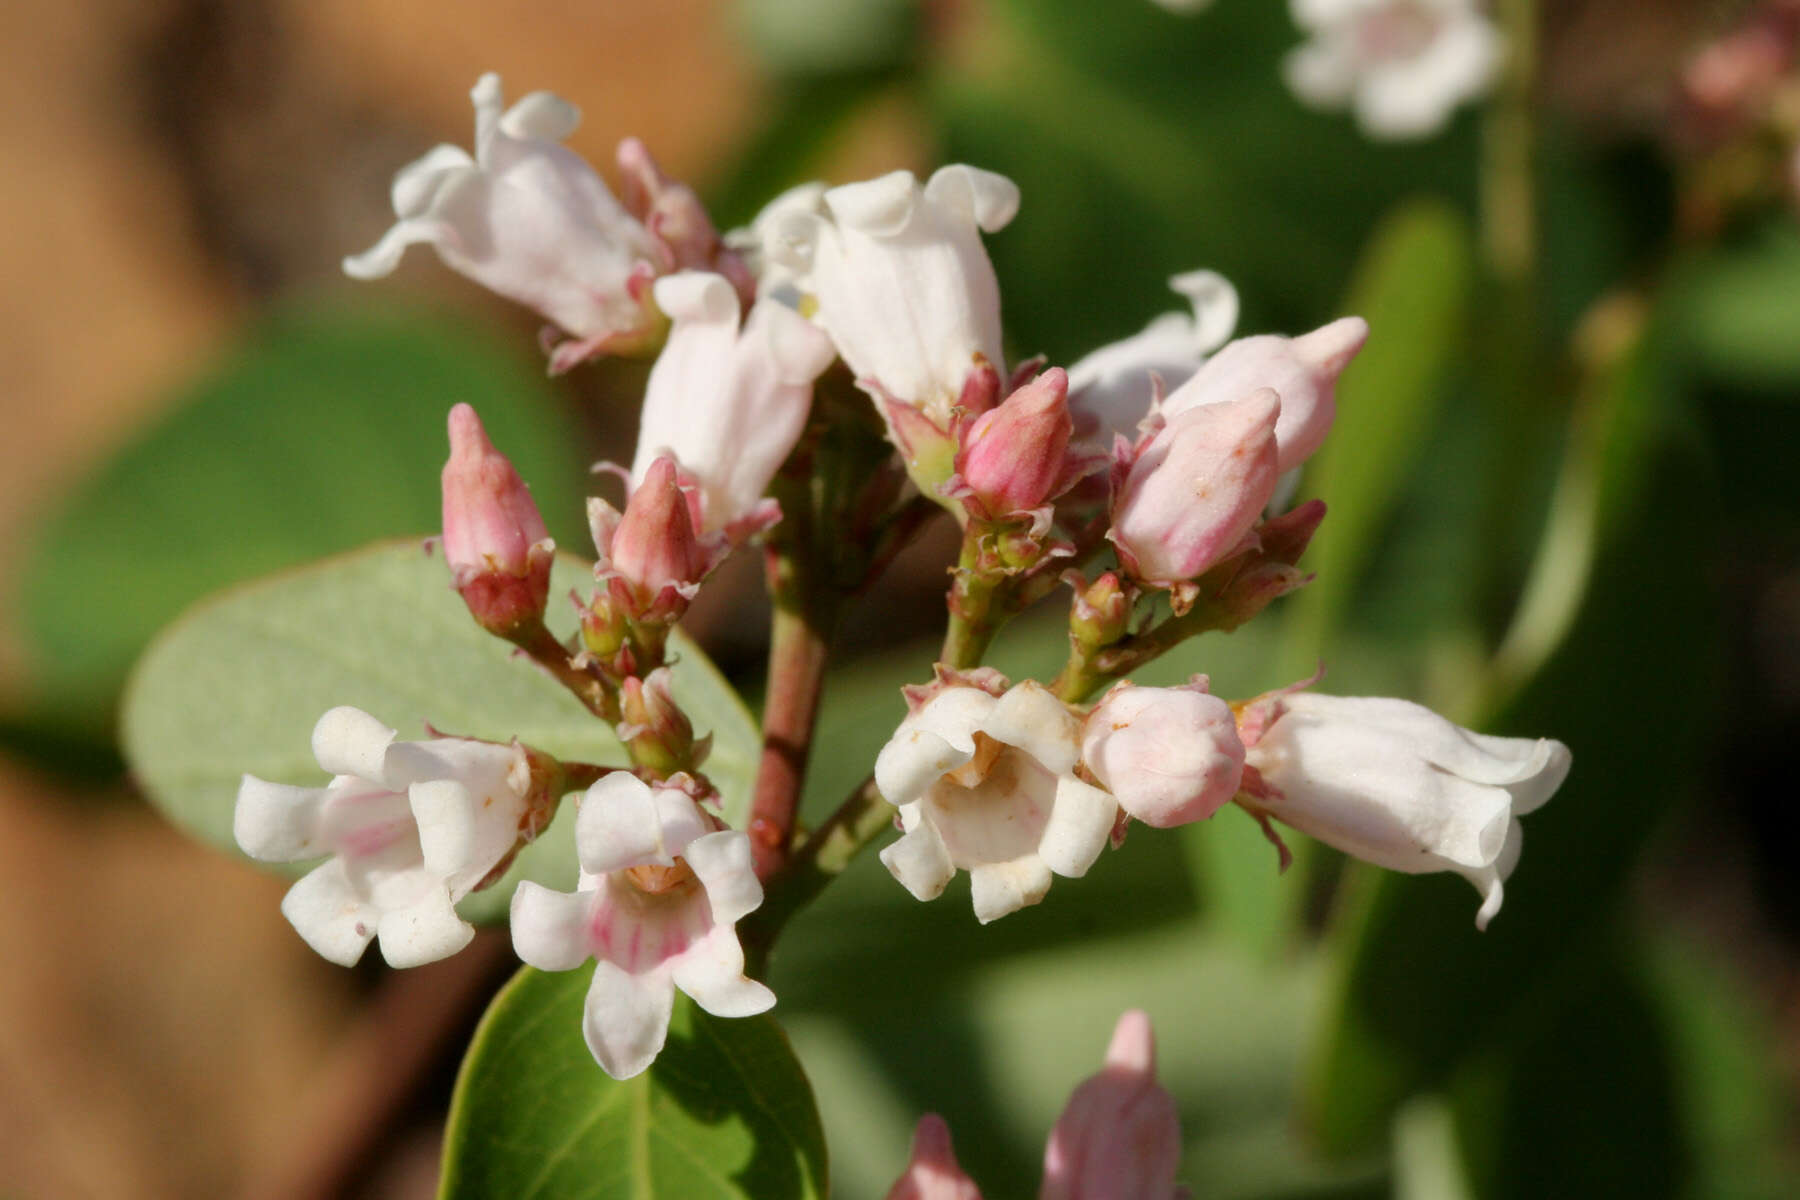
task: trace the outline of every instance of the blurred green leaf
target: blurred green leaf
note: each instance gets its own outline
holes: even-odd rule
[[[574,545],[582,510],[580,440],[554,402],[540,372],[461,324],[424,314],[336,307],[294,311],[270,320],[202,380],[169,415],[127,445],[43,524],[19,583],[19,603],[32,662],[26,702],[39,706],[34,723],[103,745],[111,742],[113,710],[128,667],[156,631],[197,599],[226,585],[385,537],[425,534],[439,525],[438,475],[446,452],[444,415],[459,400],[476,405],[493,438],[530,482],[554,534]]]
[[[1305,493],[1327,499],[1329,514],[1307,552],[1306,565],[1317,577],[1287,603],[1284,660],[1288,675],[1305,676],[1329,652],[1381,530],[1411,478],[1423,441],[1440,409],[1446,375],[1463,341],[1467,302],[1473,274],[1473,252],[1468,229],[1460,215],[1441,201],[1417,200],[1392,213],[1365,248],[1343,310],[1369,320],[1371,340],[1339,381],[1337,415],[1330,437],[1306,467]]]
[[[825,1142],[809,1084],[776,1020],[767,1015],[731,1020],[712,1017],[678,995],[666,1045],[650,1070],[630,1080],[614,1081],[597,1066],[582,1039],[583,1001],[594,970],[593,966],[552,974],[525,967],[494,1001],[476,1033],[457,1081],[445,1141],[440,1196],[447,1200],[607,1200],[815,1200],[829,1193]]]
[[[1701,373],[1719,381],[1777,392],[1791,399],[1800,393],[1800,340],[1794,336],[1795,313],[1800,313],[1800,231],[1785,213],[1739,239],[1723,245],[1690,264],[1675,277],[1675,318],[1670,332]]]
[[[139,784],[165,815],[202,841],[235,853],[232,820],[239,780],[245,772],[280,783],[323,784],[310,752],[311,726],[332,706],[348,704],[363,708],[409,737],[423,736],[425,722],[447,733],[500,741],[514,737],[561,758],[622,765],[627,759],[611,731],[554,681],[475,625],[449,583],[443,562],[411,543],[370,548],[246,585],[203,603],[162,634],[141,660],[127,688],[122,725],[123,745]],[[724,796],[726,819],[742,825],[759,749],[758,729],[730,687],[693,644],[676,635],[675,692],[699,733],[713,733],[713,750],[704,767]],[[561,819],[521,853],[505,880],[466,899],[459,908],[473,921],[503,918],[517,878],[568,889],[577,873],[569,819]],[[590,578],[586,565],[564,557],[558,561],[551,592],[559,596]],[[551,626],[560,636],[573,632],[573,606],[553,604]]]
[[[1622,360],[1571,452],[1594,456],[1592,567],[1564,581],[1571,615],[1542,669],[1480,726],[1491,733],[1558,736],[1574,750],[1574,771],[1555,801],[1527,820],[1525,858],[1509,885],[1505,910],[1484,936],[1473,930],[1474,895],[1454,876],[1372,876],[1362,869],[1330,938],[1340,965],[1306,1087],[1307,1115],[1322,1144],[1338,1153],[1366,1149],[1384,1137],[1394,1110],[1411,1093],[1440,1084],[1470,1054],[1504,1039],[1521,1008],[1585,964],[1604,945],[1631,866],[1661,817],[1693,782],[1711,714],[1718,631],[1702,563],[1718,519],[1709,468],[1672,394],[1663,340],[1653,325]]]
[[[920,0],[737,0],[735,24],[748,48],[770,71],[780,77],[867,74],[884,72],[909,63],[915,56],[922,19]]]

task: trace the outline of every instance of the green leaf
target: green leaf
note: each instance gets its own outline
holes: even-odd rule
[[[1701,373],[1724,382],[1763,389],[1791,399],[1800,380],[1800,339],[1794,338],[1792,314],[1800,308],[1800,234],[1785,213],[1747,237],[1708,253],[1676,276],[1677,318],[1670,331]]]
[[[323,712],[342,703],[363,708],[409,737],[423,736],[425,722],[447,733],[522,741],[562,758],[620,765],[627,759],[611,731],[554,681],[475,625],[449,583],[443,561],[414,543],[380,545],[237,588],[202,604],[162,634],[142,659],[126,690],[122,734],[126,754],[144,791],[169,818],[201,840],[235,852],[231,821],[240,776],[247,773],[278,782],[321,785],[323,777],[310,756],[310,729]],[[727,819],[742,825],[759,746],[757,728],[730,687],[692,643],[676,635],[675,692],[700,733],[711,731],[715,741],[705,769],[723,794]],[[517,878],[567,889],[576,875],[569,820],[561,819],[521,854],[505,880],[464,900],[463,915],[476,920],[503,917]],[[565,557],[558,560],[551,593],[560,596],[591,578],[586,565]],[[573,606],[553,603],[550,625],[561,636],[573,630]]]
[[[384,538],[428,533],[439,527],[439,474],[446,452],[444,415],[457,400],[475,404],[493,437],[532,486],[554,535],[572,539],[581,533],[583,463],[575,430],[556,406],[539,368],[459,323],[419,313],[337,306],[288,312],[265,323],[191,389],[171,413],[127,445],[42,525],[20,581],[18,601],[31,661],[27,699],[37,710],[35,724],[108,744],[118,692],[131,663],[158,629],[195,601],[229,584]]]
[[[457,1082],[447,1129],[440,1196],[446,1200],[604,1200],[807,1200],[828,1195],[826,1147],[811,1089],[778,1023],[767,1014],[745,1019],[716,1019],[678,995],[665,1048],[648,1071],[630,1080],[613,1081],[595,1063],[582,1038],[583,1004],[593,967],[560,973],[523,969],[493,1002],[475,1035]]]
[[[1444,394],[1443,380],[1462,340],[1474,262],[1469,233],[1459,214],[1441,202],[1421,199],[1395,212],[1384,222],[1365,251],[1343,309],[1370,321],[1371,339],[1338,383],[1338,413],[1329,439],[1307,467],[1306,494],[1326,498],[1330,511],[1307,553],[1306,564],[1317,578],[1288,602],[1285,663],[1292,675],[1306,675],[1329,649],[1362,578],[1360,569],[1406,486]]]
[[[1485,935],[1471,927],[1475,897],[1465,882],[1452,876],[1373,875],[1361,869],[1330,937],[1340,968],[1310,1068],[1306,1113],[1323,1146],[1338,1153],[1364,1150],[1385,1137],[1393,1111],[1409,1095],[1440,1084],[1469,1057],[1505,1038],[1538,996],[1577,976],[1606,945],[1634,861],[1664,814],[1694,786],[1713,702],[1719,633],[1702,565],[1720,522],[1709,469],[1670,390],[1659,329],[1653,325],[1619,365],[1602,407],[1580,419],[1599,423],[1571,441],[1576,453],[1593,453],[1594,495],[1580,501],[1593,512],[1593,562],[1565,583],[1579,599],[1545,662],[1501,710],[1478,722],[1484,732],[1561,737],[1573,750],[1574,768],[1557,798],[1526,821],[1526,853],[1508,885],[1505,909]]]

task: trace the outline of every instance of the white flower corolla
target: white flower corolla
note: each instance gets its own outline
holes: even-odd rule
[[[659,456],[672,453],[688,482],[698,488],[703,535],[754,521],[766,488],[798,440],[810,409],[813,383],[836,357],[829,337],[797,312],[771,300],[758,301],[740,328],[740,303],[734,286],[717,273],[683,272],[658,279],[654,291],[658,306],[673,320],[668,339],[648,379],[631,484],[636,489]]]
[[[1230,339],[1239,317],[1239,294],[1226,278],[1211,270],[1198,270],[1171,277],[1169,287],[1190,300],[1193,313],[1169,312],[1158,316],[1137,334],[1094,350],[1068,368],[1070,408],[1079,437],[1109,449],[1116,434],[1129,436],[1149,413],[1155,396],[1152,376],[1160,378],[1166,390],[1178,387],[1197,371],[1209,355]]]
[[[1442,128],[1457,105],[1483,94],[1490,86],[1501,57],[1502,43],[1498,30],[1482,12],[1480,0],[1290,0],[1294,22],[1311,34],[1311,40],[1290,53],[1283,66],[1288,85],[1302,101],[1322,109],[1354,108],[1361,129],[1373,139],[1403,139],[1427,136]]]
[[[975,914],[983,924],[1043,899],[1054,873],[1073,878],[1086,874],[1107,842],[1119,811],[1113,796],[1075,776],[1080,754],[1081,720],[1041,685],[1027,680],[998,695],[979,686],[945,686],[908,716],[878,756],[874,776],[883,796],[898,807],[904,836],[881,852],[880,858],[900,883],[921,901],[937,898],[959,868],[970,872]]]
[[[1331,696],[1303,692],[1251,702],[1242,721],[1246,746],[1246,785],[1255,809],[1345,852],[1388,869],[1409,873],[1453,871],[1470,880],[1484,898],[1475,922],[1483,930],[1502,905],[1504,881],[1516,865],[1522,844],[1520,817],[1544,804],[1564,781],[1572,760],[1567,746],[1552,739],[1513,738],[1476,734],[1417,704],[1399,699]]]
[[[533,800],[540,794],[529,753],[521,746],[442,737],[420,742],[398,742],[394,731],[363,711],[345,706],[326,712],[312,732],[312,751],[320,767],[335,776],[325,788],[270,783],[247,774],[241,782],[234,817],[235,840],[251,858],[289,863],[329,855],[329,859],[292,885],[281,909],[303,939],[324,958],[352,966],[375,937],[390,966],[413,966],[449,956],[468,944],[474,929],[458,916],[453,905],[487,879],[547,812]]]
[[[1322,445],[1335,419],[1337,379],[1361,350],[1370,332],[1367,322],[1359,317],[1344,317],[1296,338],[1267,334],[1233,339],[1203,364],[1189,379],[1167,395],[1160,410],[1168,419],[1200,406],[1235,402],[1265,387],[1279,396],[1280,412],[1274,433],[1278,449],[1278,471],[1285,475],[1299,466]]]
[[[816,302],[816,316],[859,379],[898,403],[922,410],[943,429],[975,372],[1003,370],[999,288],[980,234],[1002,229],[1018,211],[1019,188],[1003,176],[964,165],[940,167],[923,186],[906,170],[816,193],[811,211],[803,209],[805,192],[768,220],[766,257],[791,273],[798,288]]]
[[[812,181],[787,189],[763,206],[749,225],[728,231],[723,240],[728,247],[740,256],[757,281],[756,294],[760,297],[776,299],[790,307],[798,307],[802,299],[796,270],[806,268],[806,261],[788,250],[780,239],[780,231],[790,218],[799,218],[803,223],[820,212],[822,199],[828,188],[824,182]]]
[[[515,950],[523,961],[542,970],[570,970],[592,957],[597,962],[584,1007],[584,1038],[599,1065],[615,1079],[635,1076],[650,1066],[665,1042],[677,987],[713,1016],[742,1017],[764,1012],[776,1002],[768,987],[747,977],[734,923],[761,905],[763,892],[753,870],[747,835],[721,827],[678,783],[652,786],[626,773],[614,773],[593,784],[579,805],[575,833],[582,874],[577,892],[567,894],[522,881],[512,902],[511,927]]]
[[[370,251],[344,259],[344,271],[359,280],[390,274],[409,245],[428,242],[449,266],[503,296],[533,308],[571,336],[552,356],[558,371],[611,348],[628,346],[656,330],[658,319],[649,304],[649,287],[665,254],[649,231],[621,205],[589,163],[560,143],[579,124],[579,110],[547,91],[534,92],[505,109],[498,75],[483,75],[471,93],[476,111],[475,155],[441,144],[398,172],[391,191],[397,221]]]

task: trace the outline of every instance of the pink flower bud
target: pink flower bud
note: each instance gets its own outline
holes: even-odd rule
[[[677,465],[673,457],[661,456],[652,462],[640,484],[632,492],[623,515],[610,539],[610,566],[647,600],[653,600],[665,590],[690,591],[704,576],[711,563],[696,533],[696,522],[690,499],[680,483]]]
[[[1173,416],[1132,451],[1113,501],[1113,525],[1107,536],[1113,541],[1128,572],[1138,580],[1165,585],[1195,578],[1242,543],[1272,495],[1279,476],[1275,430],[1281,406],[1275,392],[1265,388],[1235,402],[1201,405]]]
[[[1082,759],[1094,777],[1112,793],[1126,812],[1149,825],[1167,828],[1210,817],[1237,793],[1245,754],[1229,704],[1208,692],[1201,685],[1168,689],[1119,684],[1090,712],[1083,729]]]
[[[672,695],[670,671],[660,666],[643,679],[633,676],[622,679],[620,693],[622,723],[617,732],[632,749],[634,762],[666,776],[696,767],[697,760],[693,726]]]
[[[665,175],[644,143],[636,138],[627,138],[619,143],[615,156],[622,173],[621,199],[626,209],[643,224],[665,254],[665,270],[696,270],[716,273],[728,279],[746,309],[754,299],[757,283],[739,255],[725,245],[704,206],[692,188]]]
[[[544,614],[554,547],[528,489],[508,459],[493,446],[472,406],[457,404],[447,418],[451,451],[442,473],[443,549],[457,587],[473,615],[484,628],[503,635]]]
[[[1282,474],[1303,463],[1322,443],[1335,417],[1335,381],[1367,340],[1368,324],[1360,317],[1346,317],[1298,338],[1262,335],[1231,341],[1165,400],[1163,412],[1170,418],[1199,406],[1235,401],[1260,388],[1272,388],[1280,398],[1280,416],[1275,432],[1278,449],[1278,469]]]
[[[955,1156],[949,1129],[943,1118],[934,1113],[926,1113],[920,1120],[914,1134],[911,1159],[905,1172],[887,1193],[886,1200],[982,1200],[978,1187],[962,1170]]]
[[[1130,615],[1137,595],[1116,573],[1108,571],[1089,585],[1076,572],[1070,572],[1063,577],[1076,589],[1070,617],[1070,635],[1086,648],[1097,649],[1119,641],[1128,632]]]
[[[1058,483],[1065,479],[1072,424],[1067,403],[1067,376],[1061,368],[1052,368],[1012,393],[1003,403],[980,416],[965,434],[957,467],[971,499],[991,518],[1036,510],[1055,495]]]
[[[1114,1031],[1102,1071],[1079,1084],[1054,1127],[1047,1144],[1039,1200],[1174,1200],[1181,1148],[1180,1126],[1173,1098],[1157,1083],[1154,1072],[1154,1039],[1148,1016],[1138,1009],[1123,1013]]]

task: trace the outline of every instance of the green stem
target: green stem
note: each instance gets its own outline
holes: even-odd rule
[[[510,640],[533,661],[569,690],[596,716],[607,723],[616,725],[621,718],[617,691],[593,674],[574,665],[568,650],[539,619],[515,633]]]
[[[1184,615],[1170,616],[1149,630],[1090,651],[1078,646],[1073,648],[1063,668],[1050,686],[1052,692],[1067,703],[1082,703],[1107,683],[1122,677],[1159,657],[1184,641],[1199,634],[1232,627],[1217,608],[1200,601]]]
[[[872,777],[859,784],[833,815],[804,841],[779,872],[766,881],[764,904],[738,924],[750,975],[760,977],[777,936],[792,916],[813,900],[849,867],[860,852],[880,833],[891,826],[895,809],[881,797]]]
[[[964,670],[978,666],[1006,616],[1000,604],[1001,580],[980,568],[979,537],[972,522],[965,534],[961,553],[948,598],[949,617],[939,661],[952,668]]]

